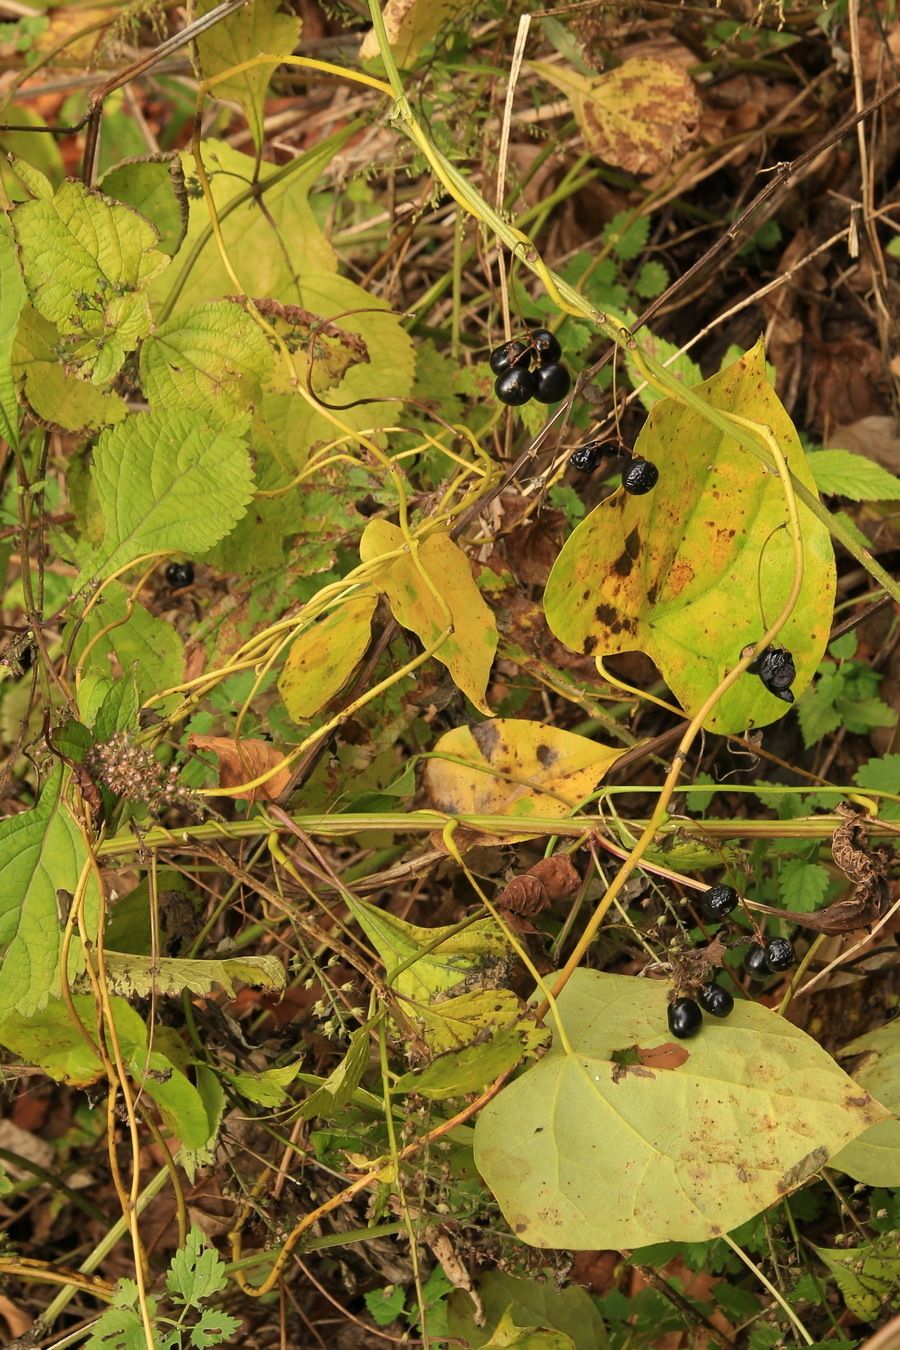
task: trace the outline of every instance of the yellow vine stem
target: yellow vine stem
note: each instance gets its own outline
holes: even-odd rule
[[[93,992],[97,1016],[97,1042],[94,1049],[101,1059],[109,1081],[107,1104],[107,1142],[112,1175],[132,1241],[138,1301],[147,1350],[154,1350],[154,1333],[147,1297],[146,1259],[138,1227],[137,1203],[140,1192],[140,1136],[134,1102],[112,1012],[103,951],[103,917],[101,912],[96,950],[87,928],[84,906],[88,874],[94,872],[99,896],[103,896],[103,885],[91,840],[84,823],[74,811],[69,815],[81,835],[88,861],[82,874],[85,879],[73,904],[84,956],[86,970]],[[115,1108],[119,1090],[124,1098],[132,1152],[132,1183],[130,1192],[126,1192],[119,1169],[115,1147],[116,1121]],[[62,964],[60,971],[63,991],[68,990],[68,970]],[[111,1056],[106,1043],[107,1034],[112,1051]],[[94,967],[95,950],[97,963]]]
[[[769,1280],[762,1271],[733,1239],[729,1234],[725,1233],[721,1237],[768,1291],[787,1316],[807,1345],[814,1345],[814,1340],[796,1314],[777,1289]]]
[[[433,642],[418,655],[359,697],[292,749],[289,754],[272,768],[250,781],[231,788],[214,788],[198,790],[198,796],[231,796],[253,790],[263,785],[299,758],[309,747],[326,738],[364,706],[411,673],[434,655],[452,635],[454,630],[450,623]]]
[[[99,602],[104,590],[125,573],[136,566],[149,560],[149,564],[128,597],[123,618],[109,624],[102,629],[89,641],[81,655],[80,661],[76,669],[76,689],[80,683],[86,657],[94,647],[98,643],[116,628],[126,623],[131,616],[138,601],[138,596],[161,558],[171,556],[172,550],[142,554],[127,563],[102,581],[75,622],[68,642],[61,669],[64,671],[78,632],[93,609]]]
[[[510,945],[531,975],[544,997],[545,1003],[553,1012],[557,1034],[563,1050],[573,1061],[577,1060],[569,1040],[552,991],[509,926],[503,921],[495,905],[489,900],[475,876],[467,866],[453,839],[457,822],[450,821],[441,833],[444,845],[462,871]]]

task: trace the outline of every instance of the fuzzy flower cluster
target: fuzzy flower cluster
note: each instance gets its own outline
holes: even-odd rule
[[[168,807],[179,806],[198,812],[203,812],[203,800],[192,790],[178,784],[178,767],[174,765],[168,768],[159,763],[150,749],[130,741],[126,733],[118,732],[109,741],[95,744],[86,756],[86,767],[97,782],[125,800],[143,802],[150,810],[159,811]]]

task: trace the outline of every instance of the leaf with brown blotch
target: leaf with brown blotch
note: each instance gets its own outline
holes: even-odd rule
[[[287,765],[283,754],[268,742],[257,739],[234,740],[227,737],[194,734],[189,737],[188,748],[199,751],[210,750],[216,756],[219,766],[219,788],[230,797],[252,801],[261,800],[276,800],[287,785],[291,775],[291,767]],[[248,784],[279,765],[285,765],[264,782],[253,789],[239,790],[241,784]]]
[[[573,69],[537,61],[528,64],[566,94],[588,149],[602,159],[631,173],[652,174],[666,168],[695,138],[702,108],[691,77],[673,61],[650,57],[629,58],[614,70],[586,76]]]

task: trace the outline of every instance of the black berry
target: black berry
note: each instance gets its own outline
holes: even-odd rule
[[[632,495],[642,495],[650,491],[656,484],[659,478],[659,472],[657,467],[649,461],[635,458],[624,472],[622,478],[622,485],[626,492]]]
[[[754,660],[748,668],[749,673],[758,674],[765,688],[772,694],[788,703],[793,703],[794,697],[789,687],[797,676],[793,658],[786,649],[769,646]]]
[[[518,340],[513,340],[493,350],[489,358],[489,365],[494,375],[501,375],[514,366],[523,365],[530,368],[531,358],[531,349],[528,343]]]
[[[765,950],[757,943],[753,943],[745,955],[743,963],[743,969],[750,978],[759,981],[765,980],[772,973],[766,958]]]
[[[544,328],[540,328],[533,331],[531,335],[532,344],[537,353],[538,363],[542,365],[558,362],[562,354],[560,343],[552,332]]]
[[[732,887],[726,884],[720,884],[710,888],[701,897],[701,906],[708,918],[715,921],[723,919],[735,909],[739,899],[737,891]]]
[[[767,941],[764,950],[765,959],[770,971],[777,972],[785,971],[793,967],[796,961],[795,953],[792,944],[788,939],[777,937]]]
[[[572,467],[583,473],[593,473],[603,457],[603,452],[600,441],[590,441],[574,450],[570,457],[569,462]]]
[[[697,999],[702,1009],[713,1016],[720,1018],[727,1017],[732,1011],[734,1007],[734,999],[729,992],[714,982],[700,987],[697,992]]]
[[[700,1007],[692,998],[682,997],[669,1005],[667,1012],[668,1027],[672,1035],[679,1039],[687,1039],[697,1034],[701,1028],[703,1019]]]
[[[165,580],[172,589],[180,589],[192,585],[195,578],[195,570],[192,562],[178,563],[172,562],[165,568]]]
[[[564,365],[556,363],[549,363],[541,366],[534,372],[535,392],[534,397],[541,403],[549,404],[558,402],[566,396],[571,386],[570,374]]]
[[[500,401],[510,406],[519,406],[528,402],[536,393],[535,377],[530,370],[523,366],[513,366],[495,380],[495,394]]]

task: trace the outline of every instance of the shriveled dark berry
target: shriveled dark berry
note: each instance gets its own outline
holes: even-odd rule
[[[534,397],[541,403],[550,404],[558,402],[568,394],[571,384],[569,372],[564,365],[556,363],[549,363],[538,367],[533,374],[535,385],[535,392]]]
[[[535,376],[529,369],[523,366],[513,366],[495,380],[495,394],[501,402],[510,406],[519,406],[525,404],[536,395]]]
[[[174,589],[180,589],[192,585],[195,578],[195,569],[191,562],[178,563],[172,562],[165,568],[165,578],[169,586]]]
[[[753,943],[746,952],[743,963],[743,969],[750,978],[759,981],[765,980],[771,973],[771,969],[767,961],[764,948],[759,943]]]
[[[739,898],[737,891],[728,884],[719,884],[712,887],[703,894],[700,901],[702,909],[708,918],[715,921],[722,920],[736,908]]]
[[[602,459],[604,454],[600,441],[590,441],[573,451],[569,460],[570,466],[583,473],[591,473],[595,470]]]
[[[679,1039],[686,1039],[695,1035],[700,1031],[703,1019],[701,1010],[697,1002],[687,997],[682,997],[669,1004],[667,1012],[668,1027],[672,1035]]]
[[[545,328],[537,328],[531,334],[532,343],[536,351],[539,365],[543,365],[558,362],[562,354],[561,344],[552,332]]]
[[[635,458],[622,475],[622,485],[626,492],[632,495],[642,495],[650,491],[656,484],[659,478],[659,469],[649,461]]]
[[[770,971],[777,972],[785,971],[793,967],[796,962],[796,957],[792,943],[786,938],[776,937],[769,940],[765,945],[764,952],[765,959]]]
[[[789,687],[797,675],[792,655],[786,649],[769,646],[748,666],[748,672],[758,674],[765,688],[772,694],[788,703],[793,703],[794,696]]]
[[[522,365],[530,368],[531,360],[531,351],[530,344],[520,340],[513,340],[503,344],[491,352],[489,359],[489,365],[493,373],[499,376],[514,366]]]
[[[704,1011],[718,1018],[727,1017],[734,1009],[734,998],[729,992],[714,982],[701,986],[697,992],[697,1000]]]

